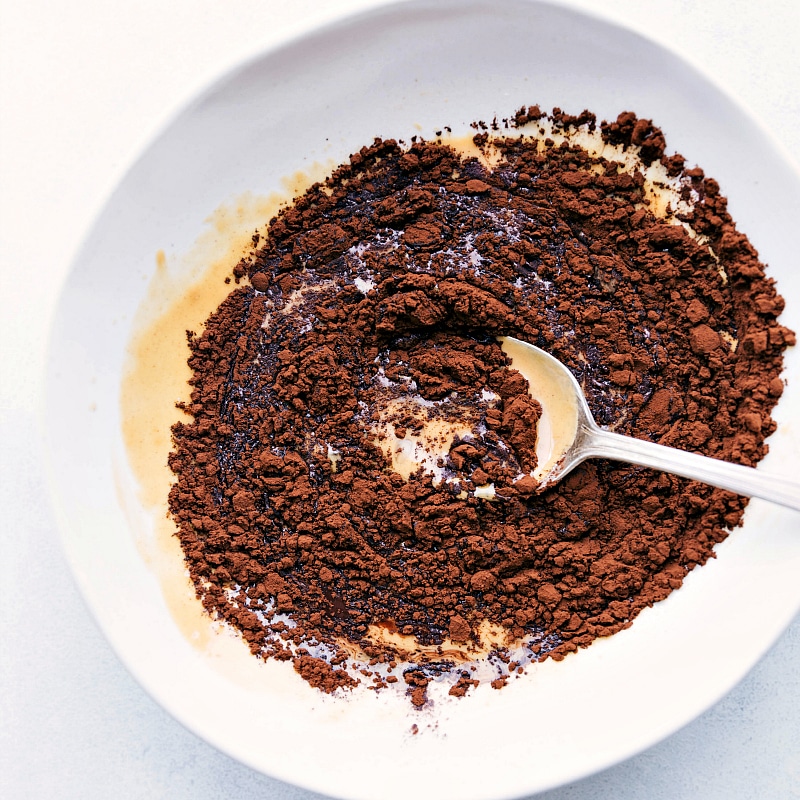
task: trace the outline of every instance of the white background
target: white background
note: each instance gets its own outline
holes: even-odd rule
[[[105,643],[77,592],[62,555],[40,465],[38,414],[40,383],[50,315],[76,249],[105,200],[132,160],[183,103],[238,60],[349,11],[374,6],[374,0],[143,0],[118,4],[94,0],[2,2],[0,28],[0,383],[0,679],[0,796],[7,798],[271,798],[303,800],[316,796],[264,777],[220,754],[178,725],[136,685]],[[581,782],[543,795],[546,800],[800,797],[800,620],[796,620],[774,649],[730,695],[688,727],[638,757]],[[669,0],[571,0],[570,4],[599,11],[677,49],[764,120],[791,155],[800,151],[800,8],[795,0],[744,2]]]

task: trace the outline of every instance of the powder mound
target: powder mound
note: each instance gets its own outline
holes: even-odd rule
[[[662,131],[629,112],[598,126],[590,111],[575,116],[528,107],[510,121],[523,135],[490,136],[479,122],[469,156],[442,142],[376,140],[273,218],[261,246],[233,270],[239,284],[209,319],[201,336],[190,335],[191,421],[175,425],[170,508],[198,595],[209,612],[237,627],[257,657],[289,660],[308,683],[328,693],[365,683],[376,690],[401,687],[415,707],[426,705],[432,681],[448,680],[456,698],[483,680],[500,689],[530,661],[563,656],[630,625],[640,610],[668,596],[740,521],[747,500],[695,482],[619,463],[590,460],[548,491],[536,493],[537,427],[541,411],[522,375],[512,369],[496,338],[505,334],[539,345],[567,365],[584,388],[597,423],[631,435],[753,466],[766,453],[765,437],[776,429],[769,413],[782,392],[782,353],[795,337],[776,320],[784,306],[751,245],[735,228],[716,182],[667,151]]]
[[[358,683],[344,669],[335,669],[325,660],[306,655],[299,655],[294,660],[294,668],[311,686],[318,688],[329,693],[341,688],[351,688]]]

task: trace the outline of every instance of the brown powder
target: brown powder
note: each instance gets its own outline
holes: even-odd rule
[[[784,306],[747,238],[736,231],[716,182],[665,153],[664,134],[650,122],[627,112],[601,128],[603,140],[639,155],[641,168],[624,170],[618,160],[591,155],[577,144],[475,135],[478,148],[496,147],[503,157],[493,170],[441,143],[374,141],[271,221],[267,238],[233,271],[240,284],[209,319],[201,336],[190,333],[193,422],[175,425],[170,507],[198,595],[208,610],[238,628],[256,655],[288,660],[308,683],[328,692],[363,681],[375,689],[404,684],[414,706],[424,705],[430,679],[447,676],[457,697],[478,682],[450,650],[479,644],[486,623],[505,632],[506,642],[494,646],[495,689],[532,659],[557,658],[628,626],[642,609],[666,597],[741,520],[747,499],[677,477],[611,462],[589,461],[542,495],[526,475],[535,467],[535,429],[540,411],[521,375],[510,369],[495,337],[507,334],[539,345],[567,364],[583,386],[597,422],[634,436],[754,466],[767,451],[764,439],[776,429],[769,412],[781,394],[782,351],[795,337],[775,319]],[[645,203],[643,165],[660,163],[677,183],[686,210],[658,218]],[[390,454],[402,446],[418,454],[422,442],[429,457],[407,480],[392,469]],[[573,118],[557,109],[548,119],[558,132],[597,127],[589,111]],[[376,631],[411,636],[428,649],[413,658]],[[545,118],[536,107],[518,111],[514,126]],[[487,483],[497,492],[491,501],[480,495]]]

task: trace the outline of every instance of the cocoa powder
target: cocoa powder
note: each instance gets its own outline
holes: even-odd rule
[[[538,345],[564,362],[581,382],[597,422],[627,434],[753,466],[767,452],[766,437],[776,429],[769,413],[782,392],[782,352],[795,336],[776,321],[784,305],[747,238],[735,229],[717,182],[666,153],[663,133],[629,112],[599,127],[603,142],[618,148],[605,158],[545,136],[598,128],[592,113],[546,115],[535,107],[521,109],[505,126],[542,125],[541,136],[506,138],[479,122],[474,144],[501,153],[494,169],[439,142],[376,140],[270,221],[267,235],[233,271],[239,285],[209,319],[201,336],[189,333],[193,421],[175,425],[170,507],[198,595],[209,612],[237,628],[258,657],[291,660],[302,678],[326,692],[365,683],[376,689],[403,685],[416,707],[425,704],[428,682],[444,676],[458,697],[477,684],[476,670],[452,656],[453,646],[476,647],[486,622],[504,631],[505,642],[491,647],[492,685],[499,689],[529,661],[558,658],[629,626],[641,610],[666,597],[741,521],[747,499],[694,482],[634,466],[596,460],[583,464],[558,485],[538,495],[528,474],[535,465],[535,430],[540,410],[522,376],[510,367],[495,337],[508,334]],[[682,211],[658,215],[646,203],[644,169],[659,163],[680,194]],[[410,451],[426,445],[434,454],[406,479],[393,466],[390,453],[405,445]],[[413,637],[423,654],[413,657],[375,631]],[[636,154],[638,167],[625,169],[613,153]],[[480,489],[491,483],[497,495],[486,500]]]

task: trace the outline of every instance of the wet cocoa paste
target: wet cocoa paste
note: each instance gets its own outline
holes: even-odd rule
[[[598,460],[585,463],[559,485],[537,495],[527,474],[535,463],[533,431],[539,411],[522,376],[510,369],[495,337],[508,334],[539,345],[567,364],[584,388],[597,422],[626,434],[754,466],[766,452],[765,438],[776,428],[769,413],[781,394],[782,351],[795,337],[775,320],[784,306],[750,242],[734,226],[717,182],[665,153],[664,136],[652,123],[627,112],[599,129],[610,156],[591,155],[577,144],[495,135],[491,143],[481,124],[474,143],[502,154],[493,170],[439,142],[375,141],[281,212],[234,273],[239,284],[208,321],[202,335],[191,334],[191,421],[175,425],[170,507],[198,595],[210,613],[239,629],[255,655],[292,661],[301,676],[326,692],[364,682],[376,689],[398,682],[420,706],[431,679],[449,675],[455,696],[475,685],[470,668],[443,655],[410,660],[375,636],[376,629],[410,635],[426,645],[475,644],[486,620],[525,644],[521,658],[497,647],[495,687],[530,660],[556,658],[628,626],[642,609],[666,597],[741,522],[746,499],[649,469]],[[417,436],[426,416],[448,424],[466,420],[471,433],[454,436],[440,456],[406,480],[393,469],[380,441]],[[685,212],[658,217],[645,202],[643,168],[660,163],[680,193]],[[527,109],[518,111],[511,127],[546,121],[554,131],[596,130],[595,117]],[[624,170],[614,153],[637,153],[639,167]],[[495,484],[495,498],[481,499],[479,486]]]

